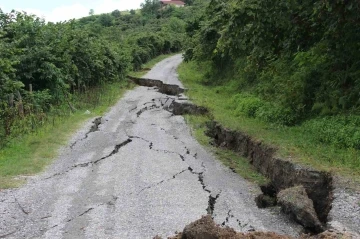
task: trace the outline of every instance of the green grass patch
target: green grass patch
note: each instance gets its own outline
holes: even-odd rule
[[[225,165],[229,167],[244,178],[250,181],[258,184],[262,184],[268,181],[265,177],[256,171],[256,170],[249,162],[246,158],[240,156],[236,153],[232,151],[216,147],[211,146],[209,143],[211,140],[205,133],[207,129],[205,124],[211,119],[206,116],[202,116],[186,115],[185,118],[186,122],[191,126],[192,133],[200,144],[204,146],[214,154],[215,154],[218,159]]]
[[[123,95],[127,90],[131,89],[135,86],[127,81],[113,83],[92,89],[87,92],[73,97],[74,105],[77,110],[75,113],[71,113],[67,105],[65,105],[56,110],[62,114],[49,115],[45,123],[34,132],[13,138],[8,143],[4,148],[0,150],[0,189],[18,187],[24,183],[24,176],[30,176],[42,171],[57,157],[59,148],[66,145],[72,134],[87,120],[106,113],[110,107],[114,105]],[[149,68],[170,55],[162,55],[147,63],[145,67]],[[130,74],[137,74],[142,75],[147,72],[131,72]],[[88,109],[92,113],[84,114]]]
[[[360,182],[360,157],[359,150],[352,148],[344,148],[337,145],[319,141],[318,131],[315,129],[309,130],[303,125],[290,127],[277,124],[272,124],[258,118],[252,117],[257,108],[259,108],[259,100],[244,97],[248,100],[241,105],[234,105],[234,96],[239,95],[239,90],[231,81],[226,84],[218,85],[209,84],[207,74],[208,65],[205,63],[201,64],[193,62],[181,63],[178,71],[180,79],[189,90],[187,94],[193,102],[201,106],[207,107],[210,111],[214,119],[226,127],[244,132],[256,139],[258,139],[270,145],[277,147],[279,156],[322,170],[328,171],[342,175],[354,182]]]
[[[120,83],[114,83],[98,88],[97,91],[92,91],[93,94],[97,92],[99,94],[93,95],[96,100],[92,100],[97,103],[94,105],[87,103],[87,94],[84,95],[84,100],[82,104],[77,104],[83,106],[74,113],[64,113],[61,115],[49,116],[47,120],[42,127],[31,133],[11,139],[9,143],[0,152],[0,189],[15,187],[21,185],[24,181],[22,176],[30,176],[42,171],[58,154],[58,149],[67,144],[70,137],[85,121],[96,116],[105,114],[108,108],[118,101],[125,91],[133,87],[125,82]],[[86,109],[90,111],[90,114],[85,114]]]

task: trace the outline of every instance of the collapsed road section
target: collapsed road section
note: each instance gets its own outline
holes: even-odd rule
[[[58,158],[46,170],[43,174],[29,178],[28,182],[20,188],[0,191],[0,238],[152,238],[157,235],[167,237],[182,229],[188,224],[208,214],[219,224],[231,227],[240,232],[257,231],[272,231],[277,233],[296,237],[303,232],[303,228],[280,212],[277,208],[262,209],[257,207],[254,198],[261,193],[259,188],[243,179],[218,161],[192,137],[191,133],[182,116],[175,114],[176,102],[184,101],[181,96],[160,93],[158,87],[140,86],[129,92],[106,114],[99,120],[88,121],[74,136],[71,142],[76,142],[74,146],[61,149]],[[164,69],[173,69],[179,62],[179,56],[175,56],[156,66],[146,78],[153,78],[151,74],[158,73]],[[176,76],[170,71],[165,84],[179,85]],[[187,104],[186,108],[178,111],[207,113]],[[164,67],[164,63],[171,66]]]

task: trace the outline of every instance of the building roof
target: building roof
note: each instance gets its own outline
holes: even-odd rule
[[[178,0],[161,0],[160,2],[167,5],[172,5],[170,4],[175,5],[183,6],[186,4],[182,1]]]

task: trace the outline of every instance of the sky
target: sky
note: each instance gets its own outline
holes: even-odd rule
[[[46,21],[56,22],[63,21],[75,18],[79,18],[90,15],[89,14],[90,9],[94,9],[95,14],[106,13],[111,12],[117,9],[121,11],[124,10],[136,9],[140,8],[140,4],[145,0],[0,0],[0,8],[5,12],[9,12],[13,9],[19,11],[23,11],[37,15],[37,16],[45,18]]]

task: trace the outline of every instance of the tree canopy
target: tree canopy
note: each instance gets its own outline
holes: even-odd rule
[[[185,54],[186,60],[209,61],[213,62],[212,69],[216,72],[227,72],[232,71],[233,77],[237,79],[239,91],[248,91],[266,101],[271,101],[279,107],[281,114],[290,116],[285,124],[294,124],[306,118],[321,115],[329,115],[347,113],[359,114],[360,104],[360,54],[359,50],[360,34],[360,3],[355,1],[332,1],[328,0],[316,1],[291,0],[287,1],[253,0],[211,0],[205,9],[200,11],[186,25],[189,47]]]
[[[72,100],[72,95],[94,87],[116,81],[122,81],[130,70],[139,70],[145,62],[161,54],[181,51],[185,35],[185,24],[184,17],[190,9],[182,9],[172,10],[164,14],[158,8],[148,7],[147,1],[140,13],[122,14],[117,10],[106,14],[94,15],[94,11],[90,11],[90,16],[75,20],[58,23],[47,23],[42,19],[34,15],[13,11],[7,14],[0,9],[0,123],[3,127],[0,131],[0,140],[10,135],[17,122],[22,120],[31,115],[41,115]]]

